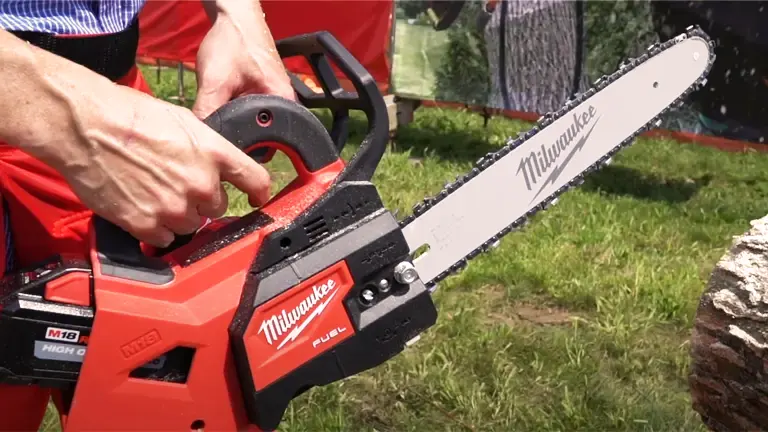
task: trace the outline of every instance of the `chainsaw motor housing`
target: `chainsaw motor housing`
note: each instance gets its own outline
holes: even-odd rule
[[[273,96],[255,95],[236,98],[206,119],[207,124],[256,160],[266,163],[278,149],[290,157],[298,176],[264,206],[206,233],[184,237],[170,248],[152,255],[124,230],[95,215],[91,227],[91,250],[89,258],[56,256],[34,267],[6,276],[0,284],[0,383],[24,385],[32,384],[61,389],[65,404],[64,431],[94,430],[276,430],[291,400],[314,386],[326,385],[375,367],[398,355],[412,339],[436,323],[437,312],[429,291],[414,272],[408,245],[396,217],[386,209],[371,179],[388,142],[387,110],[374,80],[344,47],[326,31],[277,41],[281,57],[305,56],[320,82],[324,93],[316,94],[296,77],[291,77],[301,104]],[[340,156],[348,134],[349,110],[363,110],[368,121],[367,136],[348,164]],[[330,108],[334,116],[330,131],[311,113],[310,108]],[[343,90],[333,71],[329,57],[355,87],[356,93]]]

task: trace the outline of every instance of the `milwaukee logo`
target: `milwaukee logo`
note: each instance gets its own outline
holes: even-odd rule
[[[596,110],[592,105],[582,114],[573,114],[573,122],[569,128],[561,134],[557,141],[548,146],[542,145],[540,149],[531,152],[527,157],[523,157],[516,173],[524,176],[527,188],[530,192],[548,172],[549,174],[539,187],[538,191],[531,201],[537,198],[544,188],[548,185],[553,184],[566,167],[576,152],[582,148],[599,120],[596,116]],[[591,123],[591,126],[573,146],[574,141]]]
[[[328,279],[323,285],[314,285],[309,296],[302,300],[300,304],[289,311],[284,309],[278,314],[273,315],[261,323],[258,334],[264,333],[267,342],[272,345],[282,336],[285,334],[285,338],[280,343],[277,348],[278,350],[285,346],[288,342],[296,340],[305,328],[324,311],[330,302],[338,291],[338,284],[332,279]]]

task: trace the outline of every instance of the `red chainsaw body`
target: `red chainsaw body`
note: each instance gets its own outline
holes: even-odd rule
[[[268,302],[256,311],[247,329],[245,343],[249,352],[250,368],[260,373],[253,376],[256,389],[265,388],[289,371],[299,367],[309,359],[343,341],[355,333],[342,301],[354,285],[354,281],[345,262],[339,262],[286,293]]]
[[[101,430],[145,430],[150,423],[153,430],[176,431],[189,429],[192,424],[204,424],[205,429],[235,431],[251,429],[242,406],[231,406],[242,400],[231,353],[228,329],[240,300],[248,271],[264,237],[294,219],[324,193],[344,166],[340,161],[316,173],[304,173],[301,184],[284,188],[279,200],[265,206],[262,211],[275,221],[180,271],[179,263],[173,263],[174,257],[197,245],[195,240],[167,257],[176,272],[175,280],[162,287],[100,274],[99,257],[92,256],[95,302],[98,308],[88,343],[87,358],[82,367],[70,414],[66,419],[66,430],[82,431]],[[129,378],[130,372],[178,346],[195,348],[189,382],[182,384]],[[254,349],[259,351],[260,364],[254,364],[260,384],[266,385],[317,353],[302,349],[305,340],[297,340],[292,350],[266,355],[270,347],[254,337]],[[306,330],[305,338],[310,338],[346,319],[344,315],[333,318],[343,297],[339,296],[336,304],[323,313],[327,319]],[[305,289],[298,287],[264,307],[265,315],[304,294]],[[339,265],[333,272],[343,277],[343,265]],[[352,281],[348,278],[338,280],[349,287]],[[223,379],[208,379],[208,373]],[[263,376],[259,367],[265,367]]]
[[[298,176],[261,208],[243,216],[219,219],[193,236],[180,236],[169,248],[155,249],[142,244],[123,229],[96,215],[91,222],[91,248],[89,257],[57,256],[5,276],[0,284],[0,383],[58,388],[61,393],[64,432],[119,431],[271,431],[277,428],[291,400],[313,387],[326,385],[378,366],[403,351],[407,342],[434,324],[437,313],[427,286],[418,279],[406,281],[396,275],[396,267],[410,260],[408,244],[394,215],[385,209],[377,190],[370,181],[388,142],[388,112],[374,80],[329,33],[322,32],[278,41],[281,57],[305,56],[323,84],[325,95],[314,94],[300,80],[292,82],[304,106],[276,96],[248,95],[229,102],[206,119],[205,123],[250,157],[264,163],[278,150],[289,156]],[[348,132],[349,108],[365,112],[369,127],[356,154],[346,163],[340,156]],[[342,91],[325,55],[329,55],[354,84],[357,94]],[[328,106],[334,113],[330,132],[308,108]]]

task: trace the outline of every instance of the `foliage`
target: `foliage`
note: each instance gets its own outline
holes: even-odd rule
[[[625,0],[621,1],[588,1],[585,14],[587,54],[587,70],[592,81],[602,75],[611,73],[618,69],[620,63],[627,58],[637,56],[640,51],[657,40],[652,23],[650,2],[646,0]]]
[[[439,100],[461,102],[471,104],[486,104],[489,87],[489,74],[485,38],[481,30],[476,23],[477,16],[481,13],[482,3],[475,1],[467,1],[459,17],[448,30],[448,44],[441,64],[441,68],[435,71],[436,80],[435,85],[435,98]]]
[[[426,12],[427,2],[422,0],[395,0],[395,19],[401,19],[412,20],[413,24],[428,26],[433,26],[430,19]]]
[[[419,0],[396,0],[395,5],[397,12],[398,16],[396,17],[401,18],[416,18],[419,14],[423,13],[426,7],[425,1]]]
[[[637,55],[639,51],[657,40],[652,26],[650,2],[646,0],[632,0],[610,1],[594,0],[585,2],[586,8],[584,19],[586,29],[585,42],[587,50],[586,61],[586,70],[590,83],[602,75],[615,71],[621,62],[628,57]],[[482,1],[467,1],[459,19],[447,30],[449,42],[443,55],[444,59],[439,70],[435,71],[436,78],[435,95],[436,99],[472,103],[486,103],[489,89],[488,76],[488,66],[484,35],[475,22],[481,13]]]

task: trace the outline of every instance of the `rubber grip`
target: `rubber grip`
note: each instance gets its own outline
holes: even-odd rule
[[[210,115],[204,122],[241,150],[249,154],[264,150],[253,147],[262,142],[266,149],[271,142],[282,143],[290,151],[295,152],[304,168],[311,173],[317,171],[340,159],[338,152],[325,127],[312,112],[297,103],[278,96],[264,95],[249,95],[235,99]]]

